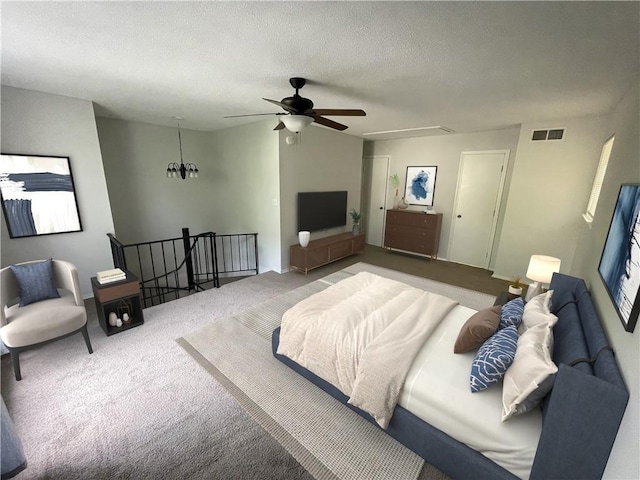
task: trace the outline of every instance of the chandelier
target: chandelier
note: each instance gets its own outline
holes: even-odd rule
[[[199,171],[195,163],[184,163],[183,160],[180,125],[178,121],[178,133],[180,156],[180,165],[176,162],[172,162],[168,164],[166,172],[167,178],[179,178],[186,179],[187,177],[192,178],[198,178],[199,174]],[[177,121],[180,117],[175,117]]]

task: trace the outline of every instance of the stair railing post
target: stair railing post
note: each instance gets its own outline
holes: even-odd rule
[[[188,291],[195,289],[194,275],[193,270],[193,260],[190,249],[190,234],[188,228],[182,228],[183,246],[184,247],[185,263],[187,275]]]
[[[124,245],[112,234],[108,233],[107,235],[109,239],[111,249],[114,268],[120,268],[127,271],[127,265],[125,253],[124,249]]]
[[[257,276],[259,273],[259,265],[258,246],[258,233],[255,233],[254,236],[255,257],[255,259],[256,264],[255,267],[255,272]]]

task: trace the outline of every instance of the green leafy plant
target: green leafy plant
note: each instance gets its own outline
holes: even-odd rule
[[[359,222],[361,218],[361,213],[356,211],[354,210],[356,209],[350,209],[352,210],[348,213],[351,217],[354,224],[359,224]]]
[[[390,176],[390,182],[393,188],[394,188],[397,190],[399,187],[400,181],[398,175],[399,174],[395,174]]]

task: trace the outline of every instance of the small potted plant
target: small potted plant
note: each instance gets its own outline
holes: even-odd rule
[[[398,175],[399,174],[395,174],[390,176],[390,183],[393,188],[395,188],[395,192],[393,204],[393,209],[398,209],[400,202],[399,193],[399,189],[400,181]]]
[[[509,286],[508,290],[510,294],[518,296],[521,296],[523,289],[524,284],[522,283],[521,278],[522,277],[517,276],[512,279],[510,286],[509,284]]]
[[[356,211],[355,209],[350,209],[352,210],[348,213],[351,217],[353,225],[352,230],[352,234],[357,236],[360,232],[359,231],[359,224],[361,217],[361,213]]]

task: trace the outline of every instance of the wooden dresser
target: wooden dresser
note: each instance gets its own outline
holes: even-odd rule
[[[384,243],[384,247],[406,251],[430,256],[432,258],[436,258],[438,252],[442,221],[442,214],[426,214],[421,212],[404,210],[387,210]]]
[[[312,269],[330,263],[359,252],[364,251],[365,243],[364,238],[364,234],[354,235],[348,232],[310,241],[307,247],[303,247],[298,244],[290,246],[290,269],[300,270],[306,273]]]

